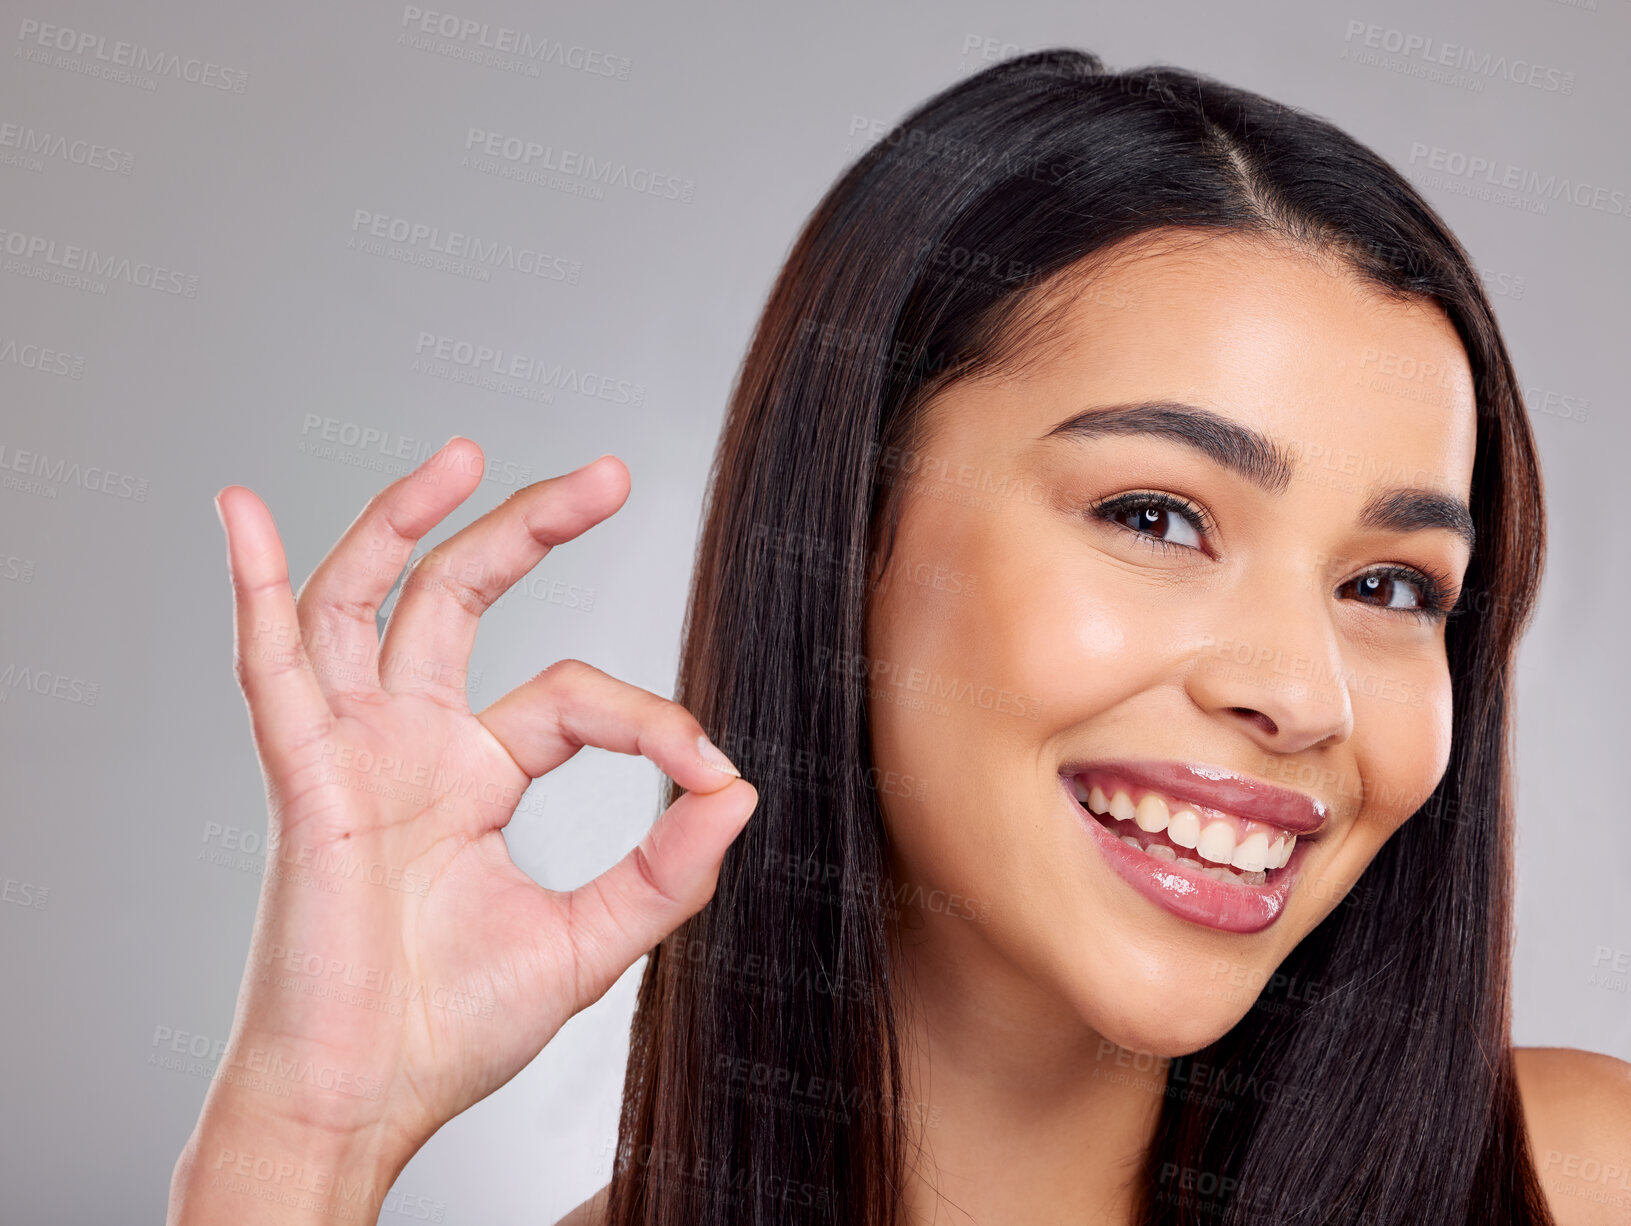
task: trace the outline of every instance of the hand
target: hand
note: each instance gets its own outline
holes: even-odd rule
[[[468,709],[464,681],[481,613],[550,551],[614,513],[626,500],[630,476],[615,456],[525,488],[420,559],[407,575],[381,644],[375,614],[419,540],[479,485],[483,455],[472,441],[460,437],[372,499],[294,598],[279,537],[266,506],[245,487],[227,487],[216,500],[227,538],[236,616],[236,665],[266,783],[269,817],[267,868],[231,1038],[182,1166],[253,1177],[237,1149],[258,1124],[301,1153],[368,1153],[388,1180],[442,1123],[507,1082],[536,1055],[567,1019],[599,998],[621,973],[711,897],[724,851],[750,817],[758,794],[704,738],[700,723],[679,705],[574,660],[559,661],[477,714]],[[647,757],[686,790],[618,864],[572,892],[545,890],[512,863],[502,834],[525,787],[588,745]],[[217,1158],[200,1139],[210,1128],[238,1139]]]

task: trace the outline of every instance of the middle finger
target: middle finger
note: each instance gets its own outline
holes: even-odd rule
[[[569,473],[527,486],[423,556],[407,574],[383,637],[380,680],[386,691],[427,693],[453,706],[466,706],[465,675],[482,613],[561,542],[573,539],[620,508],[629,493],[629,472],[615,456],[604,456]]]

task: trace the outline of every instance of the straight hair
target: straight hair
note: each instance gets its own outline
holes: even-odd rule
[[[1205,1050],[1166,1063],[1163,1108],[1139,1183],[1139,1221],[1154,1223],[1551,1223],[1526,1143],[1509,1036],[1513,825],[1509,714],[1515,645],[1533,610],[1545,545],[1537,452],[1510,357],[1472,262],[1440,217],[1388,162],[1322,118],[1191,71],[1160,65],[1112,73],[1090,52],[1060,48],[1013,57],[943,89],[857,158],[812,212],[776,280],[733,388],[705,499],[675,694],[760,791],[757,813],[726,854],[712,901],[650,952],[638,992],[607,1212],[608,1226],[828,1224],[895,1226],[921,1107],[904,1098],[892,932],[899,910],[879,796],[896,784],[870,761],[863,629],[867,594],[890,561],[902,471],[927,402],[949,383],[1021,365],[1051,338],[1053,312],[1100,262],[1149,242],[1245,235],[1339,263],[1379,294],[1440,307],[1466,347],[1478,408],[1471,507],[1478,541],[1446,638],[1455,725],[1449,765],[1435,790],[1384,845],[1351,893],[1294,950],[1242,1020]]]

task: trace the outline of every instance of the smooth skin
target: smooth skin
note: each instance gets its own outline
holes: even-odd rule
[[[719,753],[712,763],[699,752],[700,724],[679,705],[571,659],[556,663],[477,714],[465,702],[464,678],[480,614],[549,552],[614,513],[628,496],[629,473],[614,456],[524,489],[414,563],[381,643],[374,616],[419,540],[479,486],[483,457],[472,441],[456,437],[418,469],[375,496],[295,598],[271,514],[250,490],[229,486],[216,500],[226,533],[236,614],[236,664],[268,790],[269,838],[275,840],[223,1067],[246,1072],[212,1081],[198,1122],[173,1172],[170,1224],[330,1221],[336,1205],[371,1223],[398,1173],[439,1126],[513,1078],[575,1013],[598,999],[620,974],[710,897],[725,849],[749,819],[758,794]],[[646,757],[687,790],[618,864],[572,892],[544,890],[511,862],[502,833],[525,787],[588,745]],[[314,1075],[283,1079],[288,1096],[265,1093],[252,1074],[276,1066],[315,1069]]]
[[[1424,593],[1404,582],[1368,600],[1353,581],[1390,562],[1444,573],[1454,599],[1470,555],[1448,529],[1384,532],[1358,525],[1358,509],[1376,489],[1410,484],[1468,499],[1475,446],[1472,376],[1454,329],[1438,310],[1389,301],[1337,265],[1277,246],[1235,238],[1129,247],[1087,283],[1068,283],[1054,348],[1013,371],[950,386],[925,407],[925,433],[890,465],[901,477],[896,579],[877,588],[868,611],[869,716],[876,767],[930,782],[922,795],[880,791],[899,883],[942,904],[915,911],[901,933],[908,1002],[908,1118],[920,1122],[905,1206],[917,1226],[1131,1223],[1133,1187],[1167,1087],[1157,1059],[1195,1052],[1234,1026],[1293,947],[1337,905],[1367,905],[1360,874],[1439,781],[1451,751],[1450,686],[1442,624],[1410,615]],[[1058,767],[1069,760],[1124,757],[1203,761],[1322,798],[1332,810],[1280,919],[1256,935],[1225,934],[1175,917],[1137,894],[1113,872],[1060,795]],[[1522,1049],[1517,1068],[1537,1164],[1559,1224],[1626,1223],[1631,1194],[1590,1183],[1607,1169],[1631,1170],[1631,1065],[1589,1052]],[[1298,461],[1284,489],[1264,490],[1182,442],[1137,434],[1048,439],[1052,427],[1087,408],[1155,400],[1189,402],[1263,434]],[[1214,528],[1200,533],[1170,513],[1153,528],[1091,517],[1092,505],[1138,490],[1173,493],[1208,511]],[[565,1222],[600,1223],[604,1201],[595,1197]],[[901,581],[919,562],[956,582]],[[1311,1109],[1341,1110],[1342,1086],[1330,1085]],[[967,695],[925,706],[929,693]]]
[[[1361,532],[1353,516],[1372,487],[1414,479],[1465,499],[1473,450],[1470,374],[1452,328],[1437,312],[1387,302],[1335,267],[1277,248],[1224,238],[1110,264],[1064,315],[1065,346],[1019,375],[950,387],[930,405],[920,452],[936,462],[904,489],[898,554],[974,581],[958,588],[896,579],[877,590],[868,613],[868,653],[900,676],[967,678],[1026,704],[913,706],[883,679],[869,695],[876,766],[934,783],[923,797],[882,796],[900,881],[974,906],[913,911],[902,934],[911,1103],[927,1107],[905,1201],[911,1223],[1129,1222],[1130,1176],[1150,1137],[1162,1089],[1122,1061],[1196,1051],[1243,1016],[1263,979],[1345,894],[1445,767],[1450,731],[1442,628],[1359,600],[1348,582],[1386,562],[1436,567],[1459,583],[1467,554],[1448,532]],[[372,1077],[377,1097],[311,1092],[290,1101],[217,1080],[175,1173],[170,1222],[302,1221],[305,1210],[256,1199],[255,1158],[269,1156],[331,1176],[319,1196],[369,1180],[379,1196],[439,1125],[505,1082],[640,955],[707,900],[724,849],[746,821],[757,793],[697,759],[695,720],[671,703],[565,660],[477,716],[463,706],[463,673],[479,613],[548,551],[617,510],[628,493],[627,471],[609,459],[524,490],[415,565],[380,648],[373,614],[418,540],[477,486],[480,451],[461,440],[375,499],[293,601],[271,517],[246,489],[222,492],[238,612],[240,668],[282,850],[337,849],[414,872],[406,890],[360,884],[333,894],[269,872],[227,1059],[268,1046]],[[1167,915],[1115,877],[1058,796],[1057,765],[1086,755],[1168,757],[1215,763],[1326,798],[1334,814],[1284,915],[1258,935],[1222,934]],[[571,895],[545,892],[508,861],[501,833],[519,789],[587,743],[646,755],[689,790],[627,860]],[[1561,1226],[1626,1220],[1580,1172],[1631,1159],[1631,1065],[1586,1052],[1523,1049],[1518,1072],[1537,1162]],[[1310,464],[1281,492],[1261,491],[1177,441],[1131,436],[1042,441],[1051,426],[1088,406],[1159,397],[1196,403],[1287,446],[1324,445],[1323,455],[1386,457],[1386,473],[1358,476]],[[1173,492],[1209,510],[1216,538],[1198,543],[1169,515],[1164,553],[1133,528],[1082,514],[1096,500],[1133,490]],[[367,982],[370,969],[432,986],[402,1017],[309,994],[309,979]],[[361,750],[441,766],[443,804],[381,800]],[[1369,350],[1430,360],[1450,375],[1444,399],[1426,411],[1408,383],[1364,381]],[[1341,667],[1346,687],[1301,686],[1268,663],[1236,666],[1217,649],[1228,638]],[[604,1191],[562,1221],[601,1224]],[[987,496],[969,499],[954,474],[983,473]]]
[[[939,1109],[940,1125],[926,1128],[906,1200],[913,1223],[1130,1223],[1134,1177],[1153,1134],[1165,1087],[1157,1058],[1193,1053],[1242,1019],[1289,952],[1338,905],[1374,905],[1355,888],[1366,865],[1435,788],[1451,753],[1451,691],[1442,622],[1416,618],[1426,588],[1401,580],[1370,595],[1356,581],[1392,563],[1443,575],[1453,605],[1468,563],[1467,545],[1447,527],[1386,531],[1360,524],[1360,507],[1374,491],[1404,485],[1468,499],[1475,448],[1473,378],[1454,328],[1438,309],[1388,300],[1339,265],[1273,244],[1232,237],[1128,246],[1065,304],[1056,349],[1018,371],[951,386],[932,403],[903,500],[896,549],[970,578],[973,597],[941,584],[894,583],[876,593],[868,616],[868,657],[888,663],[869,692],[876,763],[931,784],[923,794],[882,794],[897,879],[976,906],[928,908],[903,935],[904,978],[911,984],[911,1098]],[[1128,757],[1204,762],[1324,799],[1332,817],[1310,845],[1285,910],[1266,930],[1244,936],[1174,917],[1127,886],[1084,832],[1082,814],[1061,795],[1058,769],[1067,762]],[[1631,1066],[1586,1052],[1520,1060],[1538,1159],[1559,1150],[1631,1170]],[[1141,433],[1049,438],[1054,426],[1086,409],[1160,400],[1193,404],[1264,436],[1293,460],[1291,480],[1267,490],[1185,442]],[[1206,512],[1197,525],[1178,514],[1094,516],[1105,500],[1137,492],[1171,493]],[[903,680],[912,677],[972,681],[991,701],[954,700],[926,710]],[[1625,1221],[1625,1211],[1552,1183],[1559,1222]],[[1309,1110],[1340,1111],[1343,1088],[1329,1085]],[[1399,1012],[1398,1003],[1355,998],[1346,1006]],[[1571,1118],[1613,1127],[1566,1129]]]

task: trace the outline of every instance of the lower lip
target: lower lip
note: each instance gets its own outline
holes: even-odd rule
[[[1064,796],[1116,872],[1141,895],[1179,918],[1223,932],[1246,934],[1260,932],[1275,922],[1283,911],[1307,842],[1299,840],[1286,866],[1279,870],[1274,880],[1258,886],[1231,883],[1188,872],[1126,845],[1070,794],[1068,781],[1061,779]]]

